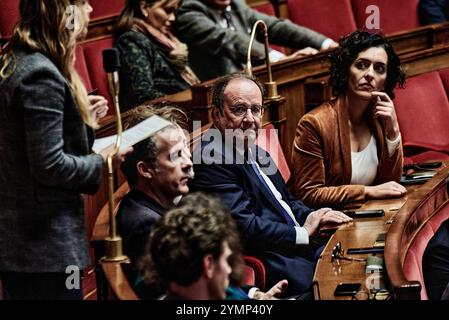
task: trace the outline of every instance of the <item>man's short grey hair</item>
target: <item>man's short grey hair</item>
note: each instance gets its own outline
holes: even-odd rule
[[[212,106],[217,107],[222,115],[224,114],[224,92],[227,86],[232,80],[237,79],[245,79],[249,80],[253,82],[257,85],[260,90],[263,99],[265,92],[263,85],[253,76],[249,76],[243,73],[234,73],[225,76],[221,78],[215,82],[212,91]]]

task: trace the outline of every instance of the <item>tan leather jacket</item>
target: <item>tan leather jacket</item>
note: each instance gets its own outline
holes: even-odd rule
[[[347,108],[344,95],[324,104],[302,117],[298,124],[292,150],[292,171],[293,193],[306,204],[312,207],[318,207],[329,206],[335,208],[341,207],[350,202],[365,201],[364,186],[360,185],[350,185],[352,172],[350,138],[350,133]],[[379,163],[377,174],[374,184],[378,184],[390,181],[399,181],[402,172],[403,160],[402,144],[390,157],[388,153],[387,144],[381,125],[370,110],[367,116],[371,130],[376,140]]]

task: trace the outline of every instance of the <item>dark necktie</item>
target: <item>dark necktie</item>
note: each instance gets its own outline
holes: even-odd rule
[[[227,27],[227,28],[232,30],[236,30],[235,26],[232,20],[232,17],[230,11],[226,10],[225,10],[222,12],[222,16],[225,21],[226,21]]]
[[[270,201],[281,214],[282,214],[288,225],[295,226],[297,226],[296,225],[289,213],[288,213],[276,198],[268,185],[265,180],[262,176],[255,162],[250,160],[249,164],[260,182],[260,186],[264,189],[265,189],[265,193]]]

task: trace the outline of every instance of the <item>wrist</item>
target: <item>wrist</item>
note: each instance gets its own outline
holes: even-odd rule
[[[398,137],[400,133],[398,128],[397,127],[386,131],[386,137],[391,141],[395,141]]]
[[[370,186],[365,186],[364,188],[364,192],[365,198],[369,199],[371,197],[371,193],[372,187]]]

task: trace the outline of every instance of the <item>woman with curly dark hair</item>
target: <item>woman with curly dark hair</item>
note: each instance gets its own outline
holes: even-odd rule
[[[293,146],[292,156],[294,191],[296,196],[312,207],[320,207],[324,206],[341,207],[350,202],[402,196],[407,190],[398,183],[402,172],[403,156],[399,127],[393,102],[394,95],[393,91],[396,86],[402,87],[405,81],[405,76],[398,57],[386,38],[379,34],[362,31],[356,31],[340,39],[338,47],[331,56],[330,82],[336,98],[307,114],[299,121]]]

